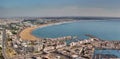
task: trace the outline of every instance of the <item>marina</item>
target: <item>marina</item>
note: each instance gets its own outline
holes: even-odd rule
[[[76,20],[75,22],[71,20],[71,21],[62,20],[62,21],[53,22],[52,20],[47,22],[46,24],[46,20],[44,24],[37,24],[36,22],[36,25],[32,24],[35,23],[31,20],[24,21],[19,23],[12,24],[14,23],[8,23],[11,27],[7,26],[9,29],[6,29],[5,31],[7,38],[6,36],[5,44],[3,44],[7,47],[3,50],[1,50],[5,52],[2,52],[4,57],[14,59],[35,58],[40,58],[45,59],[43,58],[52,59],[58,58],[67,59],[76,59],[74,58],[83,59],[90,59],[107,58],[119,58],[119,54],[120,53],[116,54],[116,51],[120,50],[120,41],[116,39],[120,39],[118,38],[120,37],[116,35],[120,33],[118,32],[119,26],[116,25],[119,24],[120,24],[119,21],[112,20],[112,25],[110,25],[111,23],[111,19],[110,21],[102,20]],[[37,32],[38,37],[34,35],[34,31]],[[111,34],[112,36],[111,40],[110,37],[107,37],[108,34]],[[34,23],[30,23],[27,21],[31,21]],[[17,26],[19,29],[18,31],[16,28]],[[11,29],[12,26],[15,29]],[[114,26],[114,28],[112,27],[111,29],[111,26]],[[16,32],[11,32],[14,30]],[[117,34],[115,35],[117,36],[113,35],[112,34]],[[112,39],[113,38],[116,38],[114,39],[116,40]],[[104,26],[104,27],[101,26],[105,25]],[[24,24],[24,28],[23,26]],[[108,31],[109,33],[107,33]],[[95,24],[97,25],[94,25]],[[104,30],[105,29],[107,30]],[[113,31],[114,30],[116,31]],[[17,32],[19,33],[16,33]],[[43,36],[44,35],[46,36]],[[97,50],[98,49],[100,50]]]
[[[0,0],[0,59],[120,59],[120,0]]]
[[[98,57],[98,59],[102,58],[106,58],[104,57],[109,58],[120,58],[120,50],[108,50],[110,49],[102,50],[97,49],[94,51],[94,55],[93,59],[97,59]],[[104,56],[103,57],[103,55],[104,55]],[[111,56],[110,57],[110,55],[111,55]]]

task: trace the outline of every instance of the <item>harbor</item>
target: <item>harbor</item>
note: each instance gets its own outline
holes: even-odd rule
[[[85,32],[81,30],[82,29],[84,30],[85,26],[84,28],[78,28],[77,25],[82,22],[82,27],[84,23],[86,27],[86,25],[88,24],[88,21],[69,21],[62,20],[55,22],[52,23],[53,20],[44,23],[40,24],[36,23],[37,21],[38,23],[38,20],[34,22],[33,22],[33,20],[23,20],[23,21],[16,23],[8,23],[6,26],[6,30],[4,30],[6,35],[6,40],[4,40],[4,46],[7,48],[4,48],[3,56],[7,58],[14,59],[30,59],[34,58],[41,59],[60,59],[58,58],[67,59],[92,59],[109,58],[119,58],[119,55],[114,53],[116,53],[116,50],[119,54],[120,46],[120,41],[118,40],[111,40],[103,39],[100,34],[100,38],[98,35],[93,35],[93,33],[90,34]],[[39,32],[37,33],[42,34],[41,36],[37,36],[36,36],[31,32],[36,31]],[[37,29],[38,30],[42,31],[43,30],[41,29],[46,30],[42,32],[37,31]],[[49,30],[51,28],[52,31],[50,33]],[[42,36],[43,35],[50,35],[51,36]],[[94,28],[93,28],[89,30],[92,30],[93,32]],[[93,20],[89,21],[93,23]],[[72,28],[71,30],[67,30],[71,28]],[[84,35],[80,36],[78,36],[82,34]],[[33,23],[31,23],[29,22],[32,21]],[[98,21],[96,24],[98,25]],[[73,28],[71,26],[75,27]],[[74,31],[73,29],[74,29],[76,30]],[[47,31],[48,31],[47,33],[45,31]],[[74,25],[75,23],[75,26],[72,25]],[[100,32],[95,32],[98,33]],[[76,34],[78,35],[73,35]],[[87,22],[87,24],[85,23]],[[101,22],[100,23],[101,25]],[[47,27],[47,30],[46,29]],[[75,29],[76,28],[78,29]],[[95,29],[96,31],[96,28]],[[65,31],[62,31],[63,30]],[[82,33],[83,32],[85,33]],[[78,33],[80,34],[77,34]],[[109,57],[110,56],[112,57]]]

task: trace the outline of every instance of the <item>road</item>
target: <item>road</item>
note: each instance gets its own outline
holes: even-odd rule
[[[5,59],[8,59],[8,55],[7,57],[5,50],[6,50],[6,30],[4,29],[2,29],[2,54]]]

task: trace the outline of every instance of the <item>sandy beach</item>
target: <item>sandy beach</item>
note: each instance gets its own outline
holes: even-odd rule
[[[20,32],[19,37],[20,35],[21,39],[26,40],[34,41],[38,39],[38,38],[34,36],[31,34],[32,30],[33,30],[38,27],[28,27],[24,29]]]
[[[45,24],[43,25],[36,26],[30,27],[28,27],[22,30],[19,34],[19,37],[20,35],[21,39],[26,40],[34,41],[38,39],[41,39],[39,38],[38,38],[33,35],[32,36],[32,31],[37,28],[40,28],[52,25],[54,24]]]
[[[38,26],[28,27],[22,30],[19,35],[21,38],[21,39],[26,40],[34,41],[38,39],[41,39],[39,38],[38,38],[31,34],[32,31],[37,28],[40,28],[48,26],[57,25],[65,23],[72,23],[70,22],[62,22],[58,23],[53,23],[41,25]],[[72,22],[73,22],[73,21],[72,20]]]

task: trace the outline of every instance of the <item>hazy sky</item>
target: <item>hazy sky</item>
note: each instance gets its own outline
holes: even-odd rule
[[[103,16],[116,17],[120,17],[120,0],[0,0],[0,15],[1,17],[6,16],[7,18],[7,16],[11,17],[16,16],[42,16],[40,17],[47,16]]]

